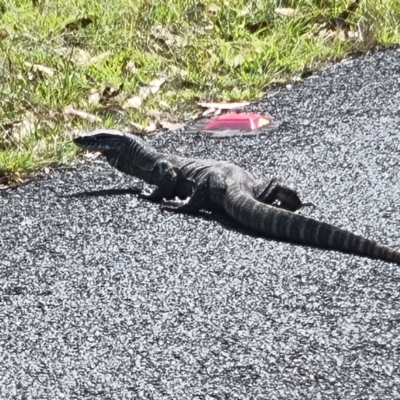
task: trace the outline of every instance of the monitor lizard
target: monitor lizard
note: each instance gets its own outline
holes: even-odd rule
[[[100,129],[76,137],[73,142],[81,148],[91,151],[99,151],[105,156],[111,166],[122,172],[136,177],[156,187],[151,193],[142,192],[140,196],[154,201],[171,200],[175,198],[188,199],[186,203],[177,205],[167,201],[162,208],[169,211],[191,213],[206,209],[224,211],[242,225],[271,239],[282,240],[294,243],[341,251],[400,264],[400,252],[388,247],[335,226],[295,213],[299,209],[312,203],[302,203],[296,191],[276,178],[269,181],[257,180],[251,173],[232,163],[207,159],[186,158],[156,151],[138,136],[111,129]]]

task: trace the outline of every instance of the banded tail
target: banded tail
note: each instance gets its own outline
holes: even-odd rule
[[[367,239],[335,226],[322,222],[259,202],[247,195],[237,192],[227,200],[226,209],[227,213],[243,225],[265,235],[270,238],[327,249],[331,249],[385,261],[395,263],[400,265],[400,252],[372,240]]]

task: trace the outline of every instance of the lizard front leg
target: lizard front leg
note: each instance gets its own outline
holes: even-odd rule
[[[207,175],[203,176],[193,183],[193,192],[188,202],[184,205],[175,207],[168,205],[162,208],[168,211],[191,213],[206,209],[214,209],[215,207],[222,206],[227,188],[226,178],[225,174],[217,170],[210,170]]]
[[[314,206],[314,203],[302,203],[297,192],[285,184],[281,181],[273,177],[269,183],[261,182],[254,187],[254,192],[256,199],[264,203],[268,204],[272,204],[276,201],[280,201],[279,207],[293,212],[303,207],[308,206]]]
[[[166,199],[170,199],[176,196],[176,191],[177,173],[175,169],[172,164],[166,161],[162,161],[157,163],[153,171],[153,177],[152,181],[156,184],[156,188],[150,193],[143,192],[138,196],[152,201],[160,201],[164,198]]]
[[[200,180],[200,182],[194,184],[193,192],[188,202],[182,205],[177,206],[173,206],[169,204],[163,206],[162,209],[173,212],[186,213],[192,213],[197,212],[208,207],[209,201],[209,188],[208,179],[206,178]]]

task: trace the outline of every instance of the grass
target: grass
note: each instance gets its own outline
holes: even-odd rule
[[[166,2],[155,0],[101,0],[94,2],[83,0],[0,0],[0,184],[20,182],[45,167],[65,165],[72,161],[77,152],[70,139],[78,132],[102,126],[130,129],[138,124],[144,127],[158,120],[171,122],[185,121],[197,113],[197,101],[233,101],[254,100],[262,96],[269,84],[296,78],[356,51],[366,51],[378,45],[391,45],[400,42],[400,3],[396,0],[362,0],[353,9],[348,0],[289,0],[285,1],[251,0],[170,0]],[[166,80],[156,93],[142,96],[140,106],[137,101],[145,85],[161,75]],[[79,116],[67,111],[72,108],[83,112]],[[345,20],[337,19],[348,10]],[[126,107],[132,97],[134,107]]]

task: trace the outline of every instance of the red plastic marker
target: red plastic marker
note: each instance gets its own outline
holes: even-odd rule
[[[211,137],[222,138],[236,136],[254,136],[264,130],[277,129],[280,124],[272,119],[269,115],[263,115],[255,113],[228,113],[216,117],[210,120],[209,118],[201,118],[194,122],[194,124],[190,127],[189,131],[194,133],[197,132],[209,132]]]

